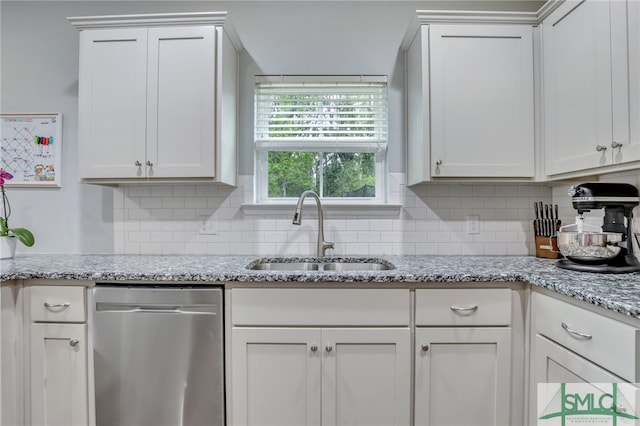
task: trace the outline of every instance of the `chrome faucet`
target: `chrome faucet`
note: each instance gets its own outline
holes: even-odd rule
[[[317,206],[318,226],[317,257],[324,257],[326,249],[333,249],[335,245],[331,242],[326,242],[324,239],[323,211],[320,199],[317,193],[311,190],[307,190],[302,193],[299,198],[297,204],[294,214],[293,223],[295,225],[300,225],[302,222],[302,208],[304,200],[307,196],[311,196],[315,201]]]

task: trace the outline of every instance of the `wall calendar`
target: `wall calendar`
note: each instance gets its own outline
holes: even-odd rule
[[[0,114],[1,125],[0,130],[0,167],[13,175],[13,179],[6,182],[4,186],[49,186],[60,187],[60,181],[62,116],[58,113],[44,114]]]

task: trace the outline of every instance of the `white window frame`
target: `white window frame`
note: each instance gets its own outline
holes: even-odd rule
[[[386,111],[384,119],[379,121],[385,125],[376,141],[357,141],[347,142],[338,140],[317,142],[308,140],[304,141],[304,147],[301,142],[278,140],[270,140],[258,137],[258,103],[256,100],[254,116],[254,202],[258,204],[266,204],[270,205],[289,204],[296,201],[298,197],[268,198],[268,153],[273,150],[292,151],[327,152],[368,152],[375,153],[375,197],[324,197],[320,194],[324,204],[345,205],[379,205],[388,203],[387,181],[388,177],[387,158],[388,133],[387,129],[388,117],[388,107]],[[256,76],[256,85],[267,83],[299,83],[303,84],[330,83],[387,83],[387,76]]]

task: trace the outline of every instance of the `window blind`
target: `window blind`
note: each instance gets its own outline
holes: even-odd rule
[[[387,137],[387,85],[385,79],[380,78],[372,82],[370,78],[363,81],[324,81],[320,78],[315,81],[271,81],[268,77],[256,81],[255,94],[255,136],[256,146],[264,148],[299,149],[321,149],[330,147],[333,152],[345,149],[372,149],[379,150],[386,147]]]

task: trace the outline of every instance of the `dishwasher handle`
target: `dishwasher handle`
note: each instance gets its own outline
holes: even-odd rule
[[[139,313],[157,313],[180,314],[207,314],[214,315],[218,314],[218,306],[210,304],[190,304],[188,305],[162,304],[126,303],[96,302],[96,312]]]

